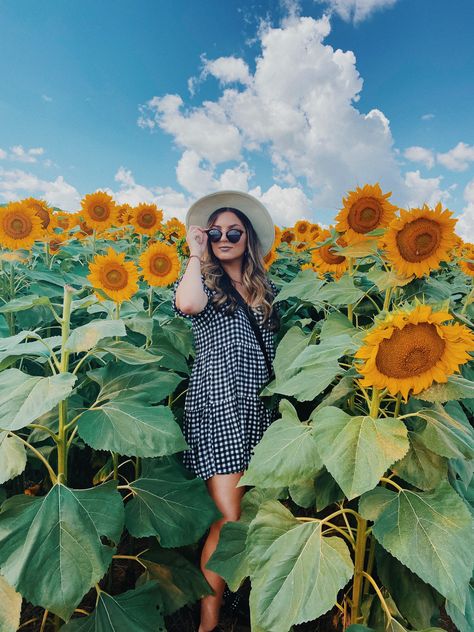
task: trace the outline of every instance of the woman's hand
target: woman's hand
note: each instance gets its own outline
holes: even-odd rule
[[[200,259],[205,252],[207,248],[208,235],[201,227],[194,225],[190,225],[186,235],[186,240],[189,247],[190,255],[198,255]]]

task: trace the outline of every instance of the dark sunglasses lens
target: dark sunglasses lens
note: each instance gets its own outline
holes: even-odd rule
[[[218,242],[221,238],[222,234],[220,230],[218,229],[212,229],[208,231],[208,236],[212,243],[213,242]]]
[[[228,240],[232,243],[236,243],[240,240],[242,233],[242,232],[236,229],[230,229],[232,230],[228,231],[227,236]]]

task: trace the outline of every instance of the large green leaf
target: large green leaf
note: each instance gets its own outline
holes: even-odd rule
[[[329,363],[342,356],[355,351],[358,345],[353,340],[347,333],[341,333],[330,338],[326,338],[317,345],[310,345],[305,348],[297,358],[295,358],[288,369],[298,369],[319,366]]]
[[[344,493],[331,475],[324,466],[318,474],[314,482],[316,509],[319,513],[329,505],[344,499]]]
[[[133,499],[126,504],[126,526],[131,535],[138,538],[156,535],[162,547],[177,547],[196,542],[213,522],[223,517],[210,496],[203,480],[197,477],[192,479],[183,478],[178,467],[172,464],[164,465],[157,464],[153,469],[145,470],[146,477],[137,479],[128,485],[133,494]]]
[[[198,567],[175,550],[168,550],[155,545],[149,550],[139,556],[140,562],[147,568],[137,581],[137,586],[152,579],[158,581],[163,604],[163,610],[165,615],[171,614],[180,608],[205,596],[213,594],[213,591]]]
[[[126,336],[126,330],[123,320],[110,320],[100,319],[91,321],[77,328],[71,332],[66,344],[66,350],[73,353],[84,352],[88,351],[96,346],[99,341],[104,338],[116,336]]]
[[[30,338],[36,338],[36,340],[28,342],[21,342],[15,345],[9,344],[4,350],[0,351],[0,369],[5,369],[20,357],[36,357],[38,362],[45,362],[47,358],[51,357],[51,351],[61,346],[61,336],[56,336],[43,339],[36,334],[32,334]]]
[[[429,388],[424,390],[416,396],[418,399],[434,403],[444,403],[448,401],[472,398],[474,397],[474,383],[470,380],[458,375],[451,375],[446,383],[435,383]]]
[[[290,369],[289,366],[308,345],[310,341],[311,335],[305,334],[300,327],[295,325],[288,330],[278,345],[273,363],[276,378],[262,391],[262,395],[270,395],[281,391],[279,389],[283,388],[289,379],[297,373],[297,369]]]
[[[127,398],[126,394],[85,411],[80,417],[78,423],[78,433],[87,444],[98,450],[110,450],[123,455],[147,457],[160,456],[175,453],[183,450],[188,447],[180,428],[176,422],[170,409],[166,406],[152,406],[138,396]]]
[[[0,574],[0,632],[15,632],[19,629],[22,601],[22,596],[15,591],[5,580]]]
[[[346,315],[336,311],[329,314],[322,326],[320,335],[321,341],[330,341],[332,337],[341,335],[342,334],[347,334],[352,337],[358,333],[358,331],[353,325]]]
[[[450,458],[461,458],[474,459],[474,431],[471,426],[462,423],[446,412],[440,404],[436,408],[420,410],[416,414],[426,422],[426,426],[419,436],[420,440],[431,450],[437,454]]]
[[[392,465],[392,471],[404,480],[408,482],[422,490],[427,490],[434,489],[441,481],[446,479],[447,473],[447,459],[429,450],[421,440],[418,433],[409,431],[408,436],[410,444],[410,449],[403,459]]]
[[[141,348],[137,347],[126,341],[110,341],[106,343],[103,343],[97,347],[97,352],[105,352],[110,353],[123,362],[130,365],[141,365],[155,363],[161,360],[161,356],[150,353]]]
[[[340,537],[323,537],[320,522],[300,522],[277,501],[267,501],[262,506],[256,517],[250,525],[248,537],[253,556],[252,588],[250,598],[250,604],[252,624],[273,632],[288,632],[292,625],[316,619],[332,607],[337,599],[338,591],[344,587],[353,574],[353,565],[347,545]]]
[[[353,276],[345,275],[338,281],[329,282],[317,292],[317,301],[322,302],[329,303],[334,306],[342,306],[354,303],[364,296],[364,292],[355,286],[354,283]]]
[[[102,401],[106,399],[114,399],[123,394],[124,396],[137,395],[142,399],[152,403],[158,403],[175,391],[176,387],[184,379],[173,372],[158,370],[154,367],[132,368],[128,365],[119,363],[109,363],[104,367],[90,371],[86,375],[99,384],[101,390],[96,401]]]
[[[384,489],[385,497],[391,497],[375,520],[373,527],[373,533],[382,546],[424,581],[432,586],[463,611],[465,606],[466,594],[474,563],[474,539],[473,520],[465,504],[448,483],[444,482],[436,489],[429,492],[402,490],[396,493]],[[369,499],[377,490],[373,490],[364,496]]]
[[[278,294],[278,300],[281,301],[293,297],[315,304],[319,302],[318,297],[320,288],[323,284],[323,282],[317,279],[313,270],[302,270],[292,280],[284,285]]]
[[[23,443],[15,436],[7,436],[7,433],[0,431],[0,485],[20,474],[25,470],[27,460],[26,449]]]
[[[270,425],[255,448],[248,467],[237,486],[250,485],[265,487],[286,486],[308,478],[315,475],[322,465],[314,439],[314,428],[306,423],[299,422],[296,410],[288,400],[281,400],[279,408],[282,418],[275,421]]]
[[[248,524],[244,522],[234,521],[230,521],[222,525],[220,533],[218,546],[206,564],[206,568],[215,572],[225,579],[229,587],[232,591],[236,591],[242,583],[243,579],[249,575],[250,571],[246,554],[246,542],[248,530]]]
[[[11,368],[0,373],[0,429],[9,430],[18,430],[33,422],[39,417],[50,410],[70,394],[77,377],[69,373],[64,373],[48,377],[30,376],[17,369]]]
[[[374,419],[369,416],[350,416],[339,408],[328,406],[313,413],[312,420],[317,448],[324,464],[350,500],[375,487],[386,470],[396,461],[403,457],[409,449],[406,426],[400,420],[389,418]]]
[[[474,629],[474,579],[468,588],[465,611],[463,612],[457,607],[449,601],[446,602],[446,612],[460,632],[472,632]]]
[[[335,378],[343,372],[343,370],[338,363],[336,357],[331,360],[323,359],[312,364],[300,370],[286,381],[284,381],[278,378],[277,384],[272,387],[273,392],[288,396],[292,396],[296,398],[300,401],[311,401],[327,388]],[[293,366],[288,369],[294,371]]]
[[[99,594],[95,610],[89,616],[72,620],[60,629],[66,632],[166,632],[162,610],[160,589],[157,581],[151,581],[136,588],[121,594],[112,596],[102,590]]]
[[[104,536],[114,543],[118,543],[123,526],[123,503],[120,495],[116,490],[116,481],[111,481],[92,489],[74,490],[60,484],[54,485],[45,497],[13,496],[3,503],[0,513],[0,569],[8,583],[33,604],[46,608],[67,620],[86,592],[104,576],[116,547],[101,543]]]
[[[0,313],[7,313],[18,312],[30,309],[35,306],[51,306],[50,298],[43,296],[33,295],[27,295],[16,298],[1,306],[0,309]]]

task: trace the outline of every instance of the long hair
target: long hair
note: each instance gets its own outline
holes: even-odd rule
[[[274,298],[274,294],[266,273],[263,263],[263,255],[260,242],[251,222],[246,215],[236,208],[222,207],[213,212],[208,219],[206,228],[210,228],[221,213],[228,211],[235,213],[242,223],[247,233],[247,244],[242,263],[242,284],[248,294],[250,303],[262,306],[264,316],[263,323],[272,331],[276,331],[280,325],[278,310],[272,306],[271,302]],[[234,315],[238,305],[237,299],[233,296],[230,278],[213,252],[210,240],[208,240],[207,249],[203,256],[202,272],[209,288],[216,292],[212,298],[215,309],[223,309],[228,314]]]

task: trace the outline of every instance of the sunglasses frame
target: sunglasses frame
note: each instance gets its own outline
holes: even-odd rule
[[[232,243],[238,243],[241,239],[241,238],[245,231],[241,229],[237,228],[231,228],[225,232],[227,239]],[[209,238],[212,243],[219,243],[222,239],[224,233],[221,229],[213,227],[215,228],[205,229],[205,232],[207,232]],[[229,237],[229,234],[233,231],[240,233],[239,237],[236,241],[232,241]],[[221,234],[217,240],[212,238],[209,234],[212,231],[217,231]]]

